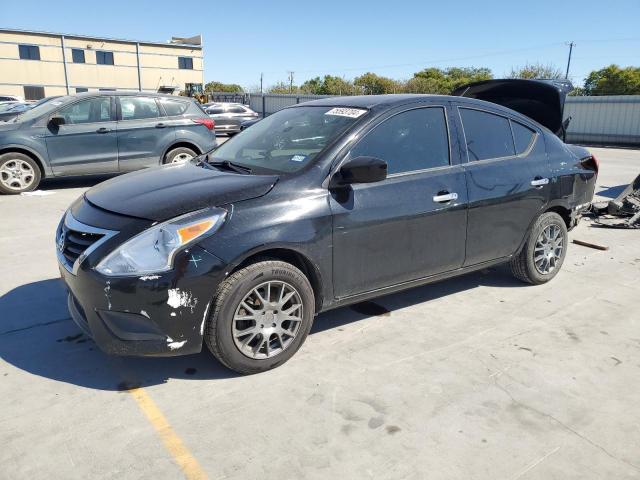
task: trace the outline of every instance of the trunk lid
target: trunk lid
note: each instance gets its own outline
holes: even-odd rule
[[[514,79],[499,79],[476,82],[459,87],[453,91],[451,95],[474,98],[498,104],[516,111],[534,120],[562,138],[567,126],[563,124],[563,115],[564,105],[567,93],[574,88],[568,80],[536,80]]]

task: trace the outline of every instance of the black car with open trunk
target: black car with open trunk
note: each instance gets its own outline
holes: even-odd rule
[[[89,190],[71,206],[62,219],[56,235],[61,275],[69,290],[69,308],[74,320],[109,354],[174,355],[200,352],[204,342],[223,364],[244,374],[267,370],[284,363],[300,348],[319,312],[502,263],[510,263],[515,277],[532,284],[547,282],[558,273],[568,248],[567,234],[592,199],[598,166],[587,150],[562,143],[563,88],[549,83],[511,80],[475,84],[458,91],[458,96],[400,95],[327,98],[284,109],[264,119],[212,151],[189,162],[156,167],[114,178]]]

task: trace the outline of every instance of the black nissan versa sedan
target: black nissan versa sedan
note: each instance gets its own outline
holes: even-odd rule
[[[88,191],[67,210],[56,233],[61,275],[68,288],[68,307],[74,320],[107,353],[127,355],[174,355],[200,352],[203,342],[224,365],[241,373],[262,372],[284,363],[302,346],[316,313],[508,261],[516,278],[536,285],[551,280],[561,267],[568,247],[567,234],[591,200],[599,164],[585,149],[566,145],[561,141],[563,92],[557,85],[532,81],[512,80],[475,83],[457,92],[459,96],[399,95],[328,98],[290,107],[273,114],[212,151],[189,162],[155,167],[111,179]]]

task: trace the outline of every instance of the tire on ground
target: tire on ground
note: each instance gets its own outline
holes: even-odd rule
[[[5,194],[17,194],[35,190],[39,184],[41,179],[41,172],[39,166],[36,161],[29,156],[25,154],[17,152],[9,152],[0,155],[0,193]],[[12,163],[24,165],[26,163],[32,170],[21,169],[20,174],[20,181],[26,185],[20,188],[18,178],[13,177],[12,168]],[[13,183],[14,187],[11,186]]]
[[[180,159],[180,156],[187,155],[192,158],[198,155],[194,150],[186,147],[178,147],[169,151],[165,156],[163,163],[167,164],[182,160]]]
[[[209,349],[220,362],[227,367],[242,374],[252,374],[269,370],[281,365],[291,358],[301,346],[310,331],[315,313],[315,304],[314,293],[308,279],[299,269],[288,263],[274,260],[266,260],[251,264],[235,272],[218,287],[204,333],[204,339]],[[297,290],[303,305],[302,323],[292,343],[280,353],[270,358],[260,359],[249,358],[239,350],[234,341],[232,331],[232,324],[236,308],[248,293],[265,282],[278,280],[287,282]]]
[[[564,261],[568,245],[568,234],[566,224],[563,218],[555,212],[545,212],[537,218],[529,232],[526,242],[521,251],[512,258],[510,262],[511,271],[515,277],[524,282],[536,285],[548,282],[558,273]],[[544,229],[550,225],[556,225],[560,230],[560,235],[562,239],[562,253],[553,270],[548,273],[541,273],[536,267],[534,259],[534,252],[537,240]]]

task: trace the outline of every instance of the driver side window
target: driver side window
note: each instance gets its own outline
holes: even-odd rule
[[[425,107],[405,111],[390,117],[374,128],[351,150],[350,157],[369,156],[378,158],[387,162],[389,175],[409,172],[449,165],[449,144],[445,113],[443,107]]]
[[[78,124],[103,122],[111,120],[111,97],[105,96],[82,100],[71,105],[61,108],[56,114],[65,118],[65,124]]]

